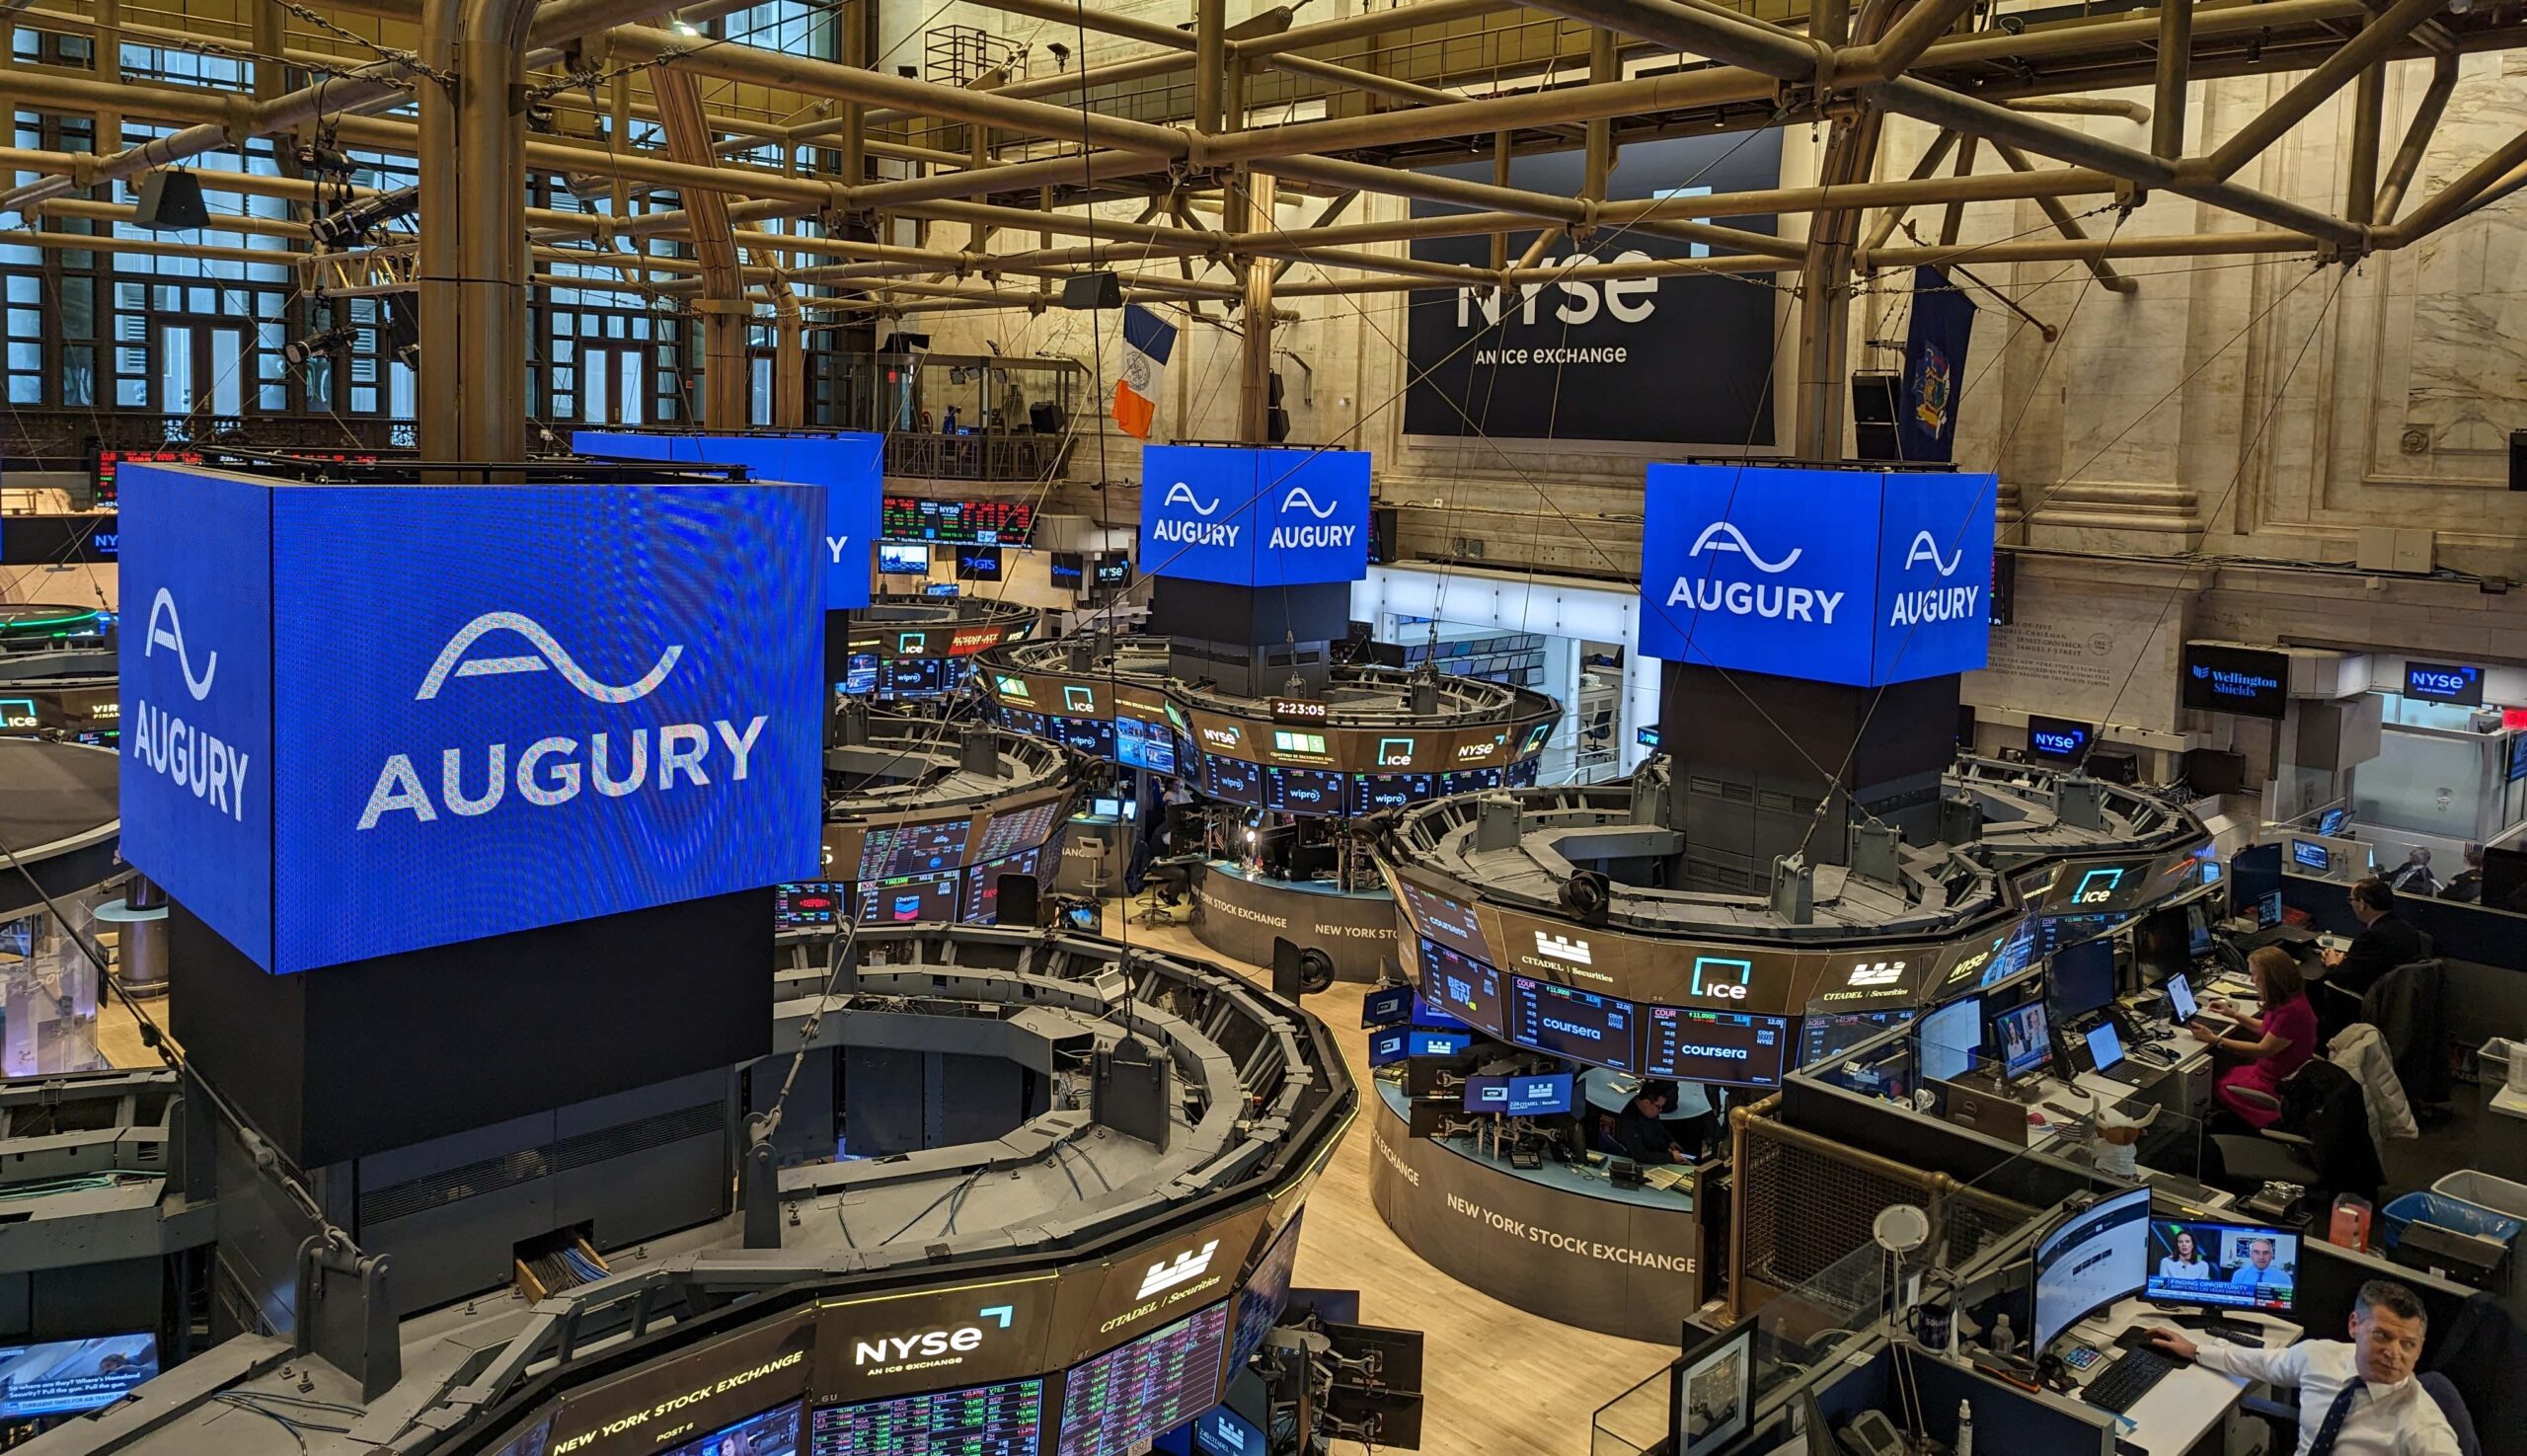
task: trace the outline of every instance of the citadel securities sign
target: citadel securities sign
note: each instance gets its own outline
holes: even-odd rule
[[[1365,451],[1144,446],[1142,507],[1137,559],[1144,574],[1243,586],[1295,585],[1354,581],[1366,576],[1370,497],[1370,458]]]
[[[882,436],[872,432],[714,435],[640,432],[575,431],[572,448],[581,455],[654,461],[745,466],[756,481],[796,483],[819,487],[827,494],[822,528],[811,533],[809,549],[823,579],[822,606],[829,611],[867,607],[872,599],[871,557],[881,529],[882,489]]]
[[[1589,246],[1552,245],[1524,286],[1505,292],[1488,287],[1415,291],[1407,315],[1408,386],[1403,429],[1418,435],[1655,441],[1741,449],[1773,444],[1772,362],[1778,328],[1775,290],[1749,278],[1690,273],[1615,279],[1562,276],[1567,266],[1709,256],[1711,247],[1613,225],[1598,228]],[[1608,184],[1611,200],[1735,192],[1781,186],[1780,131],[1627,142]],[[1514,157],[1507,181],[1514,188],[1565,197],[1582,196],[1586,172],[1581,151]],[[1490,235],[1415,240],[1410,255],[1417,260],[1490,267]],[[1493,164],[1487,160],[1430,169],[1433,176],[1491,184]],[[1757,234],[1776,230],[1769,215],[1707,219]],[[1444,217],[1470,209],[1417,200],[1414,217]],[[1519,258],[1539,235],[1533,230],[1507,235],[1507,257]]]
[[[1996,485],[1993,475],[1808,470],[1751,465],[1659,465],[1648,467],[1645,511],[1642,651],[1659,658],[1869,687],[1980,668],[1986,660]]]
[[[267,970],[288,972],[814,877],[818,846],[820,625],[816,567],[800,546],[824,522],[824,493],[800,485],[421,487],[274,485],[194,467],[132,466],[122,477],[125,587],[149,614],[120,648],[126,715],[123,856]]]

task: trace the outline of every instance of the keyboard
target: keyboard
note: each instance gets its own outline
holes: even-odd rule
[[[2147,1349],[2132,1349],[2084,1387],[2080,1395],[2086,1403],[2120,1416],[2135,1405],[2158,1383],[2179,1368],[2178,1362]]]

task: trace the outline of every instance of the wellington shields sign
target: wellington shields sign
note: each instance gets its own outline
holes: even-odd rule
[[[1832,682],[1876,685],[1979,668],[1986,660],[1996,486],[1993,476],[1807,470],[1750,465],[1652,465],[1648,471],[1645,511],[1642,650],[1660,658]]]
[[[1251,586],[1290,585],[1352,581],[1366,575],[1371,466],[1366,451],[1148,446],[1143,452],[1142,509],[1138,556],[1143,574]]]
[[[129,724],[122,795],[124,856],[268,970],[287,972],[812,877],[818,857],[818,572],[800,547],[826,519],[822,491],[795,486],[279,487],[200,469],[133,466],[124,474],[125,587],[150,613],[120,649]]]

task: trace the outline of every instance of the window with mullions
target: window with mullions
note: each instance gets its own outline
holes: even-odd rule
[[[801,0],[768,0],[763,3],[732,13],[715,23],[713,29],[720,38],[757,47],[831,60],[839,56],[837,7],[804,3]]]

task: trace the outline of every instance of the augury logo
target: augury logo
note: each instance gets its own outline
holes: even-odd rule
[[[1295,526],[1276,524],[1269,533],[1265,549],[1273,551],[1336,549],[1351,546],[1360,527],[1350,524],[1323,524],[1303,523]],[[1340,508],[1340,501],[1328,501],[1320,506],[1304,486],[1291,488],[1281,503],[1282,514],[1301,509],[1321,523]]]
[[[681,656],[683,645],[669,646],[648,672],[628,685],[614,686],[598,682],[586,673],[540,624],[518,613],[492,612],[481,615],[458,631],[441,651],[416,694],[416,701],[434,699],[447,678],[542,671],[549,665],[585,696],[601,703],[620,704],[644,698],[663,683]],[[492,657],[460,661],[463,652],[484,635],[504,629],[525,638],[540,655]]]
[[[1186,482],[1178,481],[1169,488],[1162,501],[1162,508],[1183,505],[1190,509],[1197,520],[1165,514],[1149,528],[1152,539],[1191,546],[1234,548],[1244,526],[1233,522],[1215,522],[1207,519],[1220,509],[1220,498],[1204,502]]]
[[[1673,581],[1665,606],[1687,605],[1699,610],[1831,625],[1846,591],[1825,591],[1803,586],[1767,585],[1751,581],[1679,576]],[[1722,519],[1706,526],[1687,555],[1689,559],[1708,553],[1733,552],[1741,556],[1760,573],[1773,576],[1790,570],[1803,556],[1803,547],[1795,547],[1777,561],[1764,559],[1735,524]]]
[[[184,788],[218,810],[242,822],[245,807],[244,793],[252,757],[216,735],[141,697],[132,702],[125,744],[130,758]],[[205,701],[214,683],[219,653],[207,652],[197,677],[186,649],[180,612],[170,591],[161,586],[152,597],[143,651],[146,658],[163,646],[175,654],[185,688],[194,702]]]
[[[1703,531],[1688,554],[1689,559],[1707,552],[1734,551],[1742,555],[1761,572],[1770,575],[1777,575],[1788,570],[1798,562],[1803,553],[1803,548],[1794,548],[1777,563],[1767,561],[1757,553],[1739,529],[1733,523],[1724,520],[1714,522]]]
[[[1907,571],[1927,561],[1935,567],[1942,577],[1952,576],[1963,560],[1961,549],[1951,557],[1943,558],[1931,533],[1927,529],[1918,532],[1909,546],[1904,566]]]
[[[514,612],[490,612],[477,617],[451,637],[422,678],[414,701],[433,701],[449,679],[556,671],[581,696],[603,705],[638,702],[660,687],[682,659],[683,645],[668,646],[647,672],[626,685],[607,684],[588,674],[539,622]],[[513,781],[524,804],[553,808],[574,800],[590,784],[602,798],[625,798],[651,782],[651,727],[597,730],[587,736],[585,765],[578,760],[582,741],[573,734],[552,734],[533,739],[517,756]],[[410,810],[416,823],[433,822],[441,808],[462,818],[486,814],[500,805],[511,780],[507,742],[486,744],[480,792],[465,792],[465,749],[453,746],[440,751],[439,799],[436,805],[408,753],[392,753],[381,766],[357,825],[370,830],[390,811]],[[706,765],[714,732],[729,754],[728,782],[742,782],[768,715],[756,714],[739,729],[729,719],[656,726],[655,790],[673,790],[680,780],[700,788],[714,782]],[[465,653],[481,638],[495,631],[514,632],[535,650],[533,654],[466,659]],[[614,770],[618,752],[628,759],[619,777]]]
[[[1295,508],[1303,508],[1320,521],[1331,515],[1338,507],[1337,502],[1328,502],[1320,507],[1302,485],[1293,488],[1284,499],[1281,509],[1285,512]]]
[[[1888,625],[1910,627],[1933,623],[1983,619],[1986,614],[1980,603],[1982,587],[1975,585],[1955,585],[1907,590],[1895,593],[1890,602]],[[1952,576],[1964,562],[1962,547],[1944,557],[1930,531],[1921,529],[1909,543],[1903,565],[1906,572],[1928,563],[1943,579]]]

